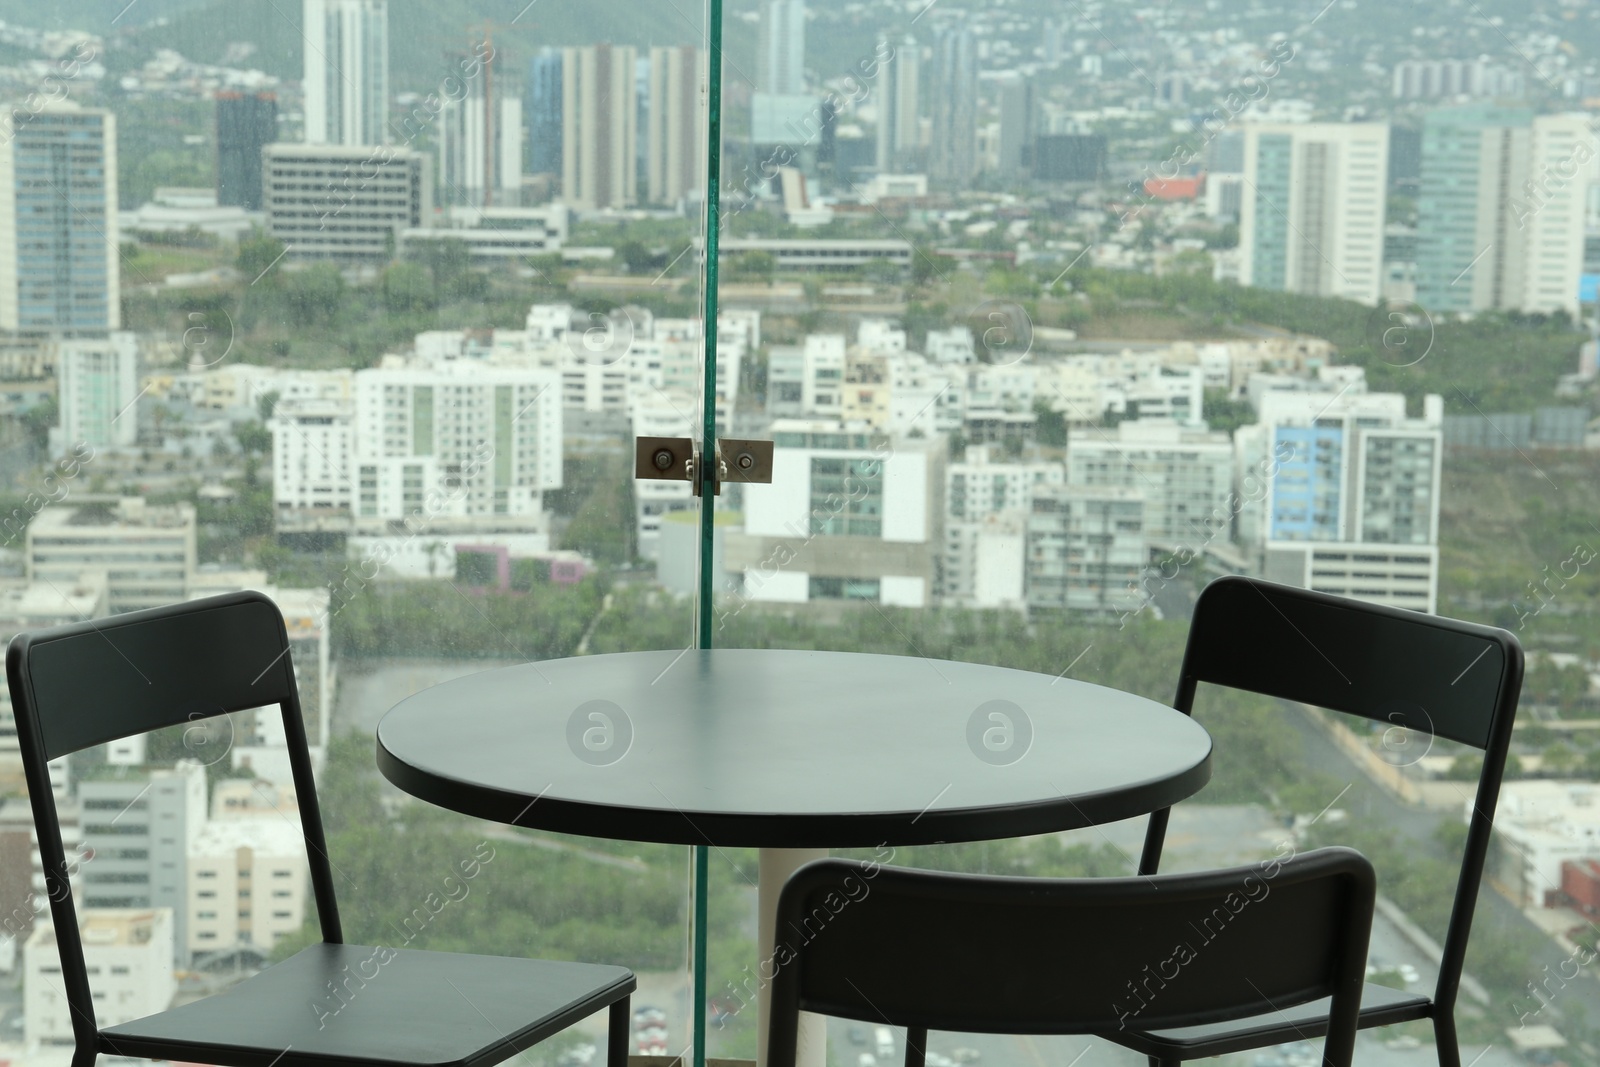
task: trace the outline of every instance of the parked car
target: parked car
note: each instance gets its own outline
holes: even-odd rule
[[[895,1055],[895,1043],[892,1031],[888,1027],[880,1026],[874,1030],[876,1048],[878,1057],[885,1060],[892,1060]]]

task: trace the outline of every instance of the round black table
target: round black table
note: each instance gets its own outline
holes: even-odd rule
[[[833,847],[875,847],[1006,838],[1067,830],[1133,817],[1171,805],[1199,790],[1210,777],[1211,738],[1192,719],[1154,701],[1088,683],[978,664],[903,657],[814,651],[721,649],[611,654],[531,663],[462,677],[422,691],[394,706],[377,727],[377,762],[384,776],[406,792],[447,809],[506,824],[613,839],[761,848],[762,945],[772,945],[770,919],[782,881],[795,867]]]

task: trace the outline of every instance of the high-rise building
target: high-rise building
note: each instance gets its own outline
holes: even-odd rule
[[[648,177],[650,201],[662,204],[675,204],[687,198],[704,197],[706,166],[706,118],[701,90],[708,73],[705,52],[691,45],[654,48],[650,50],[650,83],[648,113]]]
[[[235,91],[221,91],[216,98],[216,179],[218,205],[243,207],[251,212],[262,209],[262,147],[277,141],[277,104],[275,94],[265,92],[249,94]]]
[[[1032,147],[1036,133],[1033,85],[1025,75],[1014,73],[1000,83],[998,170],[1004,176],[1016,176],[1022,172],[1025,162],[1031,159]]]
[[[304,51],[303,66],[305,143],[368,147],[389,142],[388,122],[389,78],[387,0],[303,0]]]
[[[915,39],[910,36],[892,48],[887,38],[880,38],[877,54],[882,57],[878,71],[877,106],[878,118],[877,139],[877,168],[879,173],[892,174],[913,171],[920,143],[919,94],[920,52]]]
[[[66,339],[54,343],[58,388],[58,425],[51,431],[51,455],[63,456],[82,443],[97,449],[133,446],[137,436],[137,418],[133,406],[138,394],[138,347],[133,333],[117,330],[103,339]]]
[[[264,202],[270,235],[286,244],[289,256],[349,261],[390,259],[405,229],[419,227],[432,215],[432,188],[427,156],[403,148],[280,144],[268,146],[264,152]]]
[[[569,207],[590,210],[631,206],[637,201],[637,117],[636,48],[601,44],[562,49],[562,193]]]
[[[527,173],[531,175],[546,174],[560,176],[563,172],[563,93],[562,50],[546,46],[529,62],[523,109],[527,124]]]
[[[507,86],[496,85],[496,56],[490,54],[478,76],[463,79],[464,94],[445,100],[439,112],[436,136],[439,158],[439,202],[444,205],[478,207],[520,205],[523,161],[522,135],[523,131],[522,98]]]
[[[1359,392],[1348,383],[1342,391],[1267,391],[1260,395],[1258,423],[1235,431],[1240,497],[1248,503],[1239,511],[1239,541],[1261,553],[1267,578],[1318,590],[1431,613],[1437,600],[1439,514],[1442,480],[1442,398],[1426,396],[1421,419],[1408,418],[1403,394]]]
[[[1245,127],[1242,195],[1240,209],[1240,279],[1243,284],[1271,290],[1339,297],[1375,305],[1379,298],[1382,281],[1383,232],[1387,193],[1388,123],[1306,123],[1302,124],[1256,124]]]
[[[0,330],[62,336],[100,336],[120,326],[120,305],[116,117],[109,111],[63,104],[36,111],[20,106],[0,108],[0,221],[0,232],[9,238],[0,254]]]
[[[932,125],[929,152],[929,178],[948,187],[965,188],[977,172],[977,128],[976,124],[978,89],[976,41],[969,28],[948,29],[936,40],[929,82]]]
[[[120,908],[172,908],[175,931],[174,953],[187,960],[188,860],[192,844],[207,822],[206,768],[190,758],[169,769],[142,770],[130,767],[108,776],[78,782],[84,846],[95,854],[93,863],[85,864],[80,875],[84,902],[89,907]]]
[[[1585,203],[1588,189],[1596,174],[1596,155],[1589,118],[1579,114],[1534,115],[1531,110],[1482,104],[1434,111],[1426,115],[1422,137],[1422,171],[1418,198],[1417,300],[1432,312],[1469,313],[1492,309],[1545,313],[1563,310],[1576,315],[1583,259]]]
[[[758,50],[756,69],[756,90],[785,96],[805,93],[804,65],[805,53],[805,0],[763,0],[759,9]]]

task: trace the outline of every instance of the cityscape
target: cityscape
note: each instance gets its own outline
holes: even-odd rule
[[[659,3],[135,0],[119,13],[79,0],[38,9],[0,0],[0,637],[233,591],[260,590],[283,612],[351,941],[623,964],[640,972],[631,1052],[681,1055],[692,1027],[685,944],[691,909],[685,849],[508,829],[424,808],[376,775],[371,734],[386,709],[430,684],[526,660],[691,646],[706,614],[718,647],[824,649],[968,660],[1113,686],[1170,704],[1190,610],[1207,580],[1228,573],[1507,628],[1528,650],[1528,674],[1458,1012],[1465,1054],[1485,1064],[1600,1064],[1600,743],[1600,385],[1600,6],[1569,0],[1328,1],[728,0],[719,54],[700,10]],[[273,715],[243,712],[78,753],[50,765],[100,1023],[110,1026],[223,990],[317,938],[284,726]],[[1219,692],[1196,715],[1217,742],[1213,783],[1175,812],[1170,847],[1177,869],[1256,861],[1283,842],[1358,846],[1380,870],[1371,980],[1422,990],[1436,974],[1477,766],[1468,748],[1327,712]],[[67,1067],[74,1039],[9,697],[0,701],[0,1067]],[[710,1054],[754,1057],[755,849],[712,855]],[[891,862],[970,872],[1071,876],[1132,873],[1143,821],[1037,839],[903,848]],[[1132,1064],[1143,1059],[1100,1040],[934,1035],[929,1065]],[[640,438],[700,443],[708,422],[730,440],[772,443],[769,484],[722,472],[715,489],[643,469]],[[1433,1056],[1431,1029],[1410,1023],[1362,1033],[1357,1061],[1396,1065]],[[601,1017],[520,1057],[536,1067],[588,1067],[607,1040]],[[830,1065],[888,1067],[884,1029],[829,1026]],[[1255,1067],[1321,1062],[1299,1044],[1224,1058]],[[711,156],[720,173],[716,263],[705,264]],[[354,995],[353,977],[307,1009],[330,1018]]]

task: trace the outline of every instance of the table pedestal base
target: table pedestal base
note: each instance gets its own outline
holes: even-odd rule
[[[804,863],[829,856],[827,849],[799,849],[761,848],[759,855],[759,945],[762,955],[759,974],[757,1067],[765,1067],[767,1056],[767,1039],[771,1011],[769,978],[775,965],[774,950],[776,943],[775,915],[779,894],[788,877]],[[801,1013],[798,1030],[797,1067],[825,1067],[827,1035],[825,1018],[809,1013]]]

